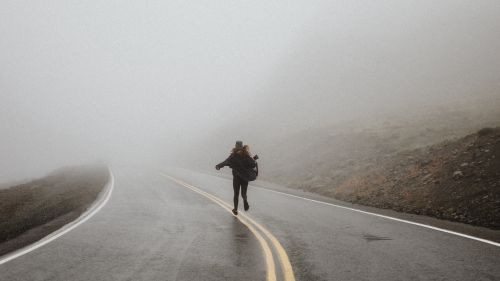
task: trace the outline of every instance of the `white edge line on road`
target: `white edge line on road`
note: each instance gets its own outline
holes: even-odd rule
[[[495,246],[500,247],[500,243],[493,241],[469,235],[449,230],[420,223],[410,221],[393,217],[370,212],[348,207],[322,201],[294,195],[284,192],[273,190],[265,187],[254,185],[250,185],[253,187],[267,191],[275,193],[308,201],[331,206],[348,210],[365,214],[383,218],[396,221],[413,225],[446,233],[481,242]],[[207,175],[230,181],[230,179],[224,177],[219,175],[209,174],[205,173]]]
[[[1,265],[26,254],[39,248],[51,242],[65,234],[69,232],[78,226],[82,224],[92,217],[104,207],[110,198],[114,187],[114,176],[110,168],[108,166],[109,180],[105,187],[106,193],[100,196],[101,198],[96,202],[86,211],[75,220],[65,225],[61,228],[53,232],[47,236],[36,242],[25,247],[15,251],[0,258],[0,265]]]
[[[420,223],[410,221],[389,216],[379,214],[352,208],[339,205],[331,203],[321,201],[307,198],[278,191],[273,190],[266,188],[253,185],[255,187],[264,190],[284,195],[309,201],[322,204],[344,209],[352,211],[370,215],[392,220],[422,227],[442,232],[462,237],[470,239],[489,244],[495,246],[500,247],[500,243],[485,239],[469,235],[440,228]]]

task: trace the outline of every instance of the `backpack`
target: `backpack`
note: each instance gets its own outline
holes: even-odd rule
[[[251,169],[248,169],[248,181],[252,181],[256,180],[256,179],[258,175],[258,165],[256,162],[256,167]]]
[[[233,169],[233,173],[235,173],[243,179],[247,181],[255,181],[258,175],[258,165],[256,161],[250,157],[238,155],[232,155],[230,159],[231,159],[230,167]]]

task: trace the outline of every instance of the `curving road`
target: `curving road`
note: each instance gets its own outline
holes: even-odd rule
[[[231,215],[226,204],[232,200],[231,182],[223,178],[182,170],[146,171],[115,169],[115,187],[109,202],[93,217],[73,230],[50,243],[0,266],[0,280],[210,280],[464,280],[500,280],[500,247],[447,233],[285,195],[253,186],[249,188],[250,211],[246,217],[244,212],[237,218]]]

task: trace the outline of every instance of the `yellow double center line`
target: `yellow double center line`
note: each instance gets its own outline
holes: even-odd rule
[[[270,241],[278,255],[283,275],[284,281],[295,281],[293,270],[286,252],[280,243],[274,235],[264,227],[246,215],[239,213],[241,214],[235,217],[246,226],[255,236],[259,242],[262,248],[266,262],[267,281],[277,281],[276,274],[275,265],[272,252],[266,240],[255,228],[255,227],[263,233]],[[223,208],[232,214],[232,207],[227,203],[221,199],[196,187],[182,181],[171,176],[161,173],[161,175],[209,199]]]

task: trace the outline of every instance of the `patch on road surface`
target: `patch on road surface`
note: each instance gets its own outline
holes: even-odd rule
[[[388,240],[393,240],[392,238],[388,237],[379,236],[368,234],[364,234],[363,237],[367,242],[377,241]]]

